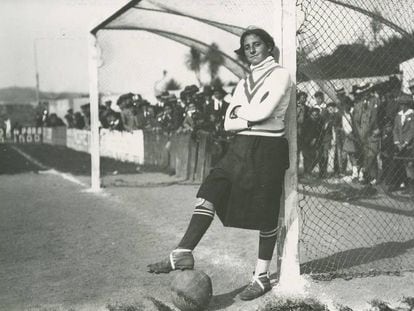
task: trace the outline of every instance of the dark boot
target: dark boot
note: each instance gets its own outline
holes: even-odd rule
[[[146,267],[148,268],[148,272],[157,274],[162,273],[168,273],[174,270],[192,270],[194,267],[194,258],[191,250],[186,250],[176,249],[170,253],[169,257],[163,260],[153,264],[150,264]]]
[[[253,277],[253,278],[250,284],[246,286],[246,287],[239,295],[240,299],[243,300],[252,300],[257,298],[263,295],[267,292],[271,290],[270,278],[268,273],[266,272],[261,274],[257,277]]]

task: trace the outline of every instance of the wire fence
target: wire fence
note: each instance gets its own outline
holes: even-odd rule
[[[300,235],[300,252],[301,272],[322,279],[359,276],[414,270],[414,128],[413,101],[414,55],[413,9],[410,1],[346,0],[342,1],[326,0],[297,0],[299,26],[297,36],[298,81],[297,94],[299,179],[301,228]]]

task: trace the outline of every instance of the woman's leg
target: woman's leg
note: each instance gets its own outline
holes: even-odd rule
[[[201,186],[197,194],[197,200],[193,214],[186,231],[183,236],[177,247],[171,252],[169,257],[161,261],[147,266],[150,273],[168,273],[173,270],[182,269],[180,270],[193,269],[194,265],[194,260],[192,252],[207,231],[214,217],[215,213],[214,205],[223,200],[229,192],[230,182],[225,178],[217,173],[213,173],[208,176]]]
[[[187,229],[185,233],[177,247],[177,249],[186,249],[193,250],[197,245],[209,227],[215,215],[215,211],[213,203],[201,198],[198,198],[193,214]]]
[[[272,258],[276,243],[278,231],[278,227],[270,230],[261,230],[259,236],[259,244],[258,259],[255,271],[255,276],[259,276],[260,274],[269,272],[270,263]]]
[[[278,231],[278,227],[270,230],[261,230],[259,236],[259,247],[258,258],[255,269],[254,273],[253,280],[243,291],[240,295],[241,300],[251,300],[257,298],[261,296],[271,289],[270,280],[270,272],[269,274],[271,260],[273,256],[274,249],[275,249]]]
[[[212,203],[200,198],[198,198],[192,217],[186,231],[178,245],[171,253],[169,257],[161,261],[147,266],[149,273],[168,273],[174,270],[190,270],[194,268],[194,259],[192,252],[206,232],[210,225],[214,217],[215,211]]]

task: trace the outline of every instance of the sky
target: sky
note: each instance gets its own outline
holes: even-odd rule
[[[39,73],[41,90],[58,92],[65,91],[88,92],[88,52],[87,45],[88,31],[129,1],[127,0],[0,0],[0,7],[0,81],[0,88],[12,86],[35,86],[35,53]],[[147,97],[152,96],[154,83],[161,78],[164,69],[183,86],[196,83],[195,75],[185,68],[184,61],[189,48],[169,40],[142,31],[99,31],[99,45],[102,53],[102,65],[99,69],[100,91],[119,93],[130,92],[139,93]],[[206,18],[243,27],[254,25],[262,27],[273,34],[277,43],[281,40],[281,34],[275,31],[281,13],[277,9],[279,0],[143,0],[153,3],[158,1],[186,13],[200,15]],[[369,20],[365,19],[365,27],[360,20],[355,21],[356,14],[349,10],[339,19],[334,16],[325,16],[328,20],[322,24],[337,30],[338,35],[334,37],[324,38],[329,32],[318,28],[320,33],[319,50],[329,52],[338,44],[353,41],[368,26]],[[223,37],[217,32],[208,32],[220,47],[229,49],[238,44],[237,40],[231,42]],[[219,72],[223,81],[237,81],[236,77],[224,68]],[[196,32],[201,36],[207,34],[205,30],[184,24],[175,26],[189,29]],[[399,0],[405,3],[410,16],[413,9],[409,5],[410,0]],[[387,2],[383,0],[376,0],[376,4],[386,8]],[[203,74],[203,80],[208,81],[207,75]]]
[[[2,30],[0,37],[0,88],[12,86],[35,86],[35,57],[37,61],[40,90],[58,92],[65,91],[88,92],[88,86],[88,31],[129,1],[121,0],[1,0],[0,5],[0,26]],[[100,69],[100,91],[114,93],[132,92],[150,96],[155,82],[161,78],[164,69],[183,86],[196,82],[194,74],[185,68],[184,61],[189,48],[163,38],[157,37],[146,32],[134,32],[109,31],[99,34],[103,63]],[[206,17],[222,21],[227,18],[227,22],[245,26],[253,24],[266,28],[273,27],[274,19],[270,14],[265,18],[261,18],[259,13],[266,10],[265,6],[273,5],[275,1],[267,0],[206,0],[202,2],[168,0],[167,3],[189,9],[195,12],[202,10]],[[235,2],[242,3],[237,14],[230,14],[221,9]],[[238,81],[235,76],[224,68],[220,70],[220,77],[225,81]],[[203,74],[203,79],[207,80],[207,75]],[[261,2],[264,6],[256,5]]]
[[[74,0],[2,0],[0,4],[0,26],[2,30],[0,37],[0,87],[17,86],[35,86],[35,51],[36,47],[41,89],[47,91],[87,91],[87,32],[90,27],[107,16],[126,1],[92,0],[88,1]]]

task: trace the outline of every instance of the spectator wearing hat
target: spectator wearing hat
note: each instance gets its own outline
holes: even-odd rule
[[[74,113],[74,128],[79,129],[84,129],[85,127],[85,120],[81,112],[78,111]]]
[[[83,129],[88,130],[90,130],[90,103],[88,103],[81,106],[81,113],[83,120],[83,125],[84,123]]]
[[[351,165],[352,169],[352,174],[351,176],[353,180],[358,180],[358,170],[356,152],[355,140],[355,136],[353,126],[353,104],[350,99],[345,101],[344,100],[341,120],[342,142],[343,140],[342,149],[342,156],[341,171],[346,173],[346,169],[348,165],[348,160]]]
[[[218,115],[220,118],[224,118],[225,113],[229,105],[224,99],[224,98],[227,93],[220,87],[216,88],[214,88],[213,94],[212,96],[214,113]]]
[[[358,147],[363,152],[360,156],[361,160],[361,168],[359,178],[360,182],[375,184],[378,176],[378,168],[377,157],[379,150],[379,145],[380,133],[378,123],[378,115],[379,99],[371,92],[372,84],[365,83],[360,85],[356,91],[357,97],[354,110],[354,119],[355,133],[359,143]]]
[[[148,101],[147,103],[149,104],[145,104],[143,107],[145,122],[145,129],[152,130],[156,129],[158,125],[154,108],[154,106],[150,105]]]
[[[109,128],[109,125],[108,116],[115,113],[115,111],[111,108],[112,104],[112,101],[110,100],[106,100],[108,101],[105,101],[103,109],[100,111],[99,115],[99,119],[103,128]]]
[[[315,103],[315,107],[319,109],[322,114],[325,110],[327,106],[325,100],[325,95],[323,92],[319,91],[318,91],[314,93]]]
[[[297,95],[296,99],[297,105],[296,110],[297,108],[297,160],[299,165],[300,157],[301,152],[303,156],[303,144],[304,140],[303,138],[304,128],[304,124],[305,120],[308,116],[309,112],[309,108],[306,104],[306,103],[308,96],[306,92],[301,91],[297,93]]]
[[[413,100],[411,96],[407,94],[402,94],[396,99],[400,106],[400,110],[394,120],[393,137],[396,150],[396,155],[399,160],[402,160],[406,175],[408,185],[410,190],[414,191],[414,111],[411,107]]]
[[[64,117],[64,118],[66,121],[67,127],[70,128],[74,128],[75,124],[74,114],[73,109],[69,109],[68,108],[67,113]]]
[[[380,157],[382,165],[380,180],[387,188],[389,192],[397,189],[401,183],[405,181],[405,172],[402,177],[400,173],[404,171],[403,163],[400,161],[394,159],[396,149],[394,143],[393,135],[393,131],[394,125],[392,120],[385,119],[385,124],[383,128],[381,138]]]
[[[122,131],[123,129],[123,127],[120,113],[114,111],[109,113],[108,113],[106,117],[108,129],[118,131]]]
[[[165,101],[163,110],[157,115],[157,121],[160,127],[163,132],[169,135],[170,134],[176,129],[175,127],[175,123],[173,117],[173,108],[171,103],[170,102],[166,102]]]
[[[319,173],[319,178],[326,178],[327,176],[329,159],[334,160],[330,162],[334,164],[334,170],[336,162],[336,169],[335,173],[337,173],[338,167],[337,163],[336,140],[336,134],[339,122],[338,115],[335,103],[331,102],[327,104],[325,111],[321,113],[321,121],[322,125],[321,140],[320,144],[318,145],[319,149],[318,155]]]
[[[65,126],[65,124],[62,119],[58,117],[56,113],[52,113],[51,115],[50,113],[48,120],[47,118],[46,127],[58,127]]]
[[[133,94],[131,93],[126,93],[128,94],[121,95],[117,102],[117,104],[121,110],[120,114],[122,123],[123,130],[131,132],[137,129],[137,123],[133,110]]]
[[[323,127],[321,122],[320,113],[319,109],[313,107],[309,109],[309,118],[304,119],[303,128],[307,130],[302,132],[302,150],[304,162],[304,176],[309,177],[318,162],[318,146],[320,145],[321,141]]]
[[[338,100],[338,105],[337,103],[339,121],[337,135],[338,168],[341,175],[346,175],[347,169],[349,161],[353,168],[355,163],[354,159],[355,147],[352,138],[352,116],[353,104],[351,99],[346,93],[344,87],[339,87],[341,88],[336,89],[336,93]]]

